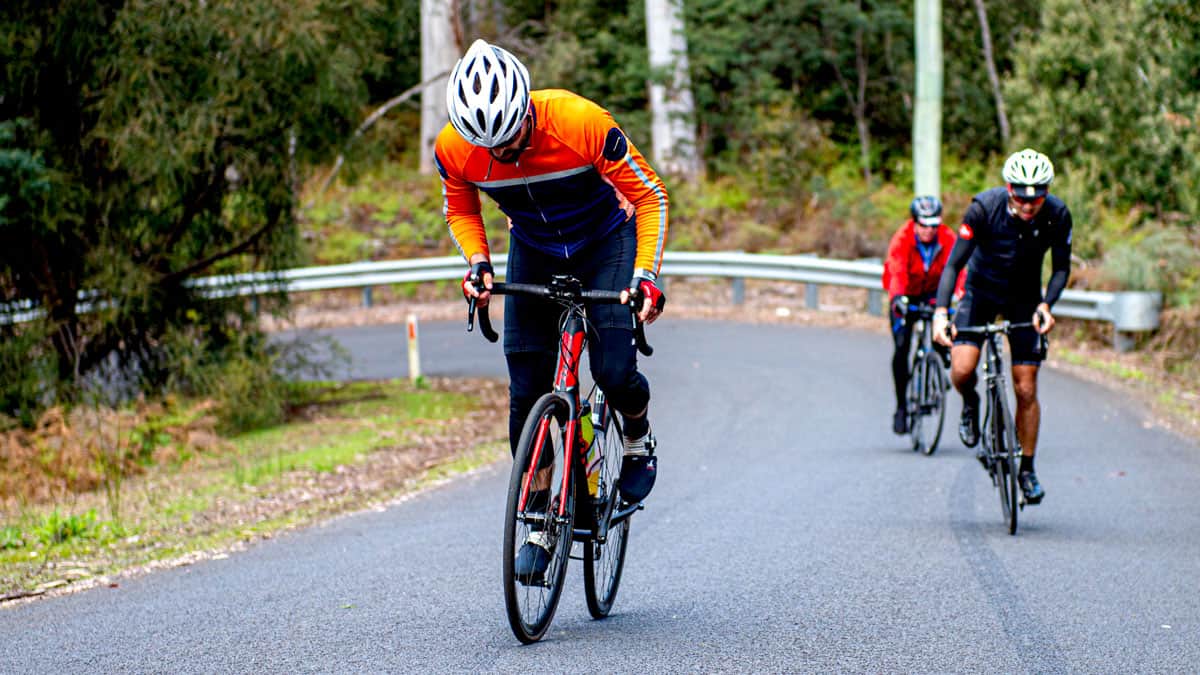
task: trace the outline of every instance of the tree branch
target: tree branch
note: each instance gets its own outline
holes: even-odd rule
[[[356,130],[344,147],[347,148],[391,109],[404,102],[430,85],[445,77],[450,73],[446,70],[408,89],[399,95],[389,100],[372,113]],[[329,187],[340,170],[344,163],[345,148],[337,157],[333,169],[309,202],[303,208],[311,208],[315,202],[316,197],[324,193]]]
[[[281,211],[277,208],[274,208],[266,223],[255,231],[248,237],[239,243],[222,251],[195,262],[184,268],[163,276],[159,281],[160,285],[167,285],[174,284],[193,275],[218,261],[246,251],[278,224]]]
[[[989,79],[992,87],[1002,145],[1006,152],[1009,145],[1010,131],[997,69],[995,63],[988,19],[984,0],[975,0],[975,5],[980,24],[982,37],[982,50]]]

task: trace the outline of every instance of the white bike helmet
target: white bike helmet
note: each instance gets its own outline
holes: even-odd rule
[[[1008,183],[1015,194],[1020,197],[1033,198],[1045,196],[1049,185],[1054,180],[1054,170],[1053,165],[1045,155],[1030,148],[1026,148],[1009,156],[1004,165],[1002,173],[1003,179]]]
[[[472,144],[488,148],[504,145],[517,135],[530,106],[530,88],[528,71],[515,56],[503,49],[478,38],[451,71],[447,89],[447,107],[451,124],[462,137]]]

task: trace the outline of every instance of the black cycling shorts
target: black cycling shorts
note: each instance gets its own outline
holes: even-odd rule
[[[1024,302],[996,302],[981,296],[968,289],[959,303],[953,324],[959,329],[954,344],[969,344],[981,349],[984,338],[983,333],[965,332],[961,330],[964,326],[979,326],[993,321],[999,316],[1015,323],[1023,323],[1031,321],[1040,299]],[[1008,338],[1012,365],[1039,365],[1046,357],[1048,342],[1045,335],[1040,335],[1032,328],[1017,328],[1010,331]]]

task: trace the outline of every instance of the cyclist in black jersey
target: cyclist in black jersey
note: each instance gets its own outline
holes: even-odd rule
[[[1060,297],[1068,282],[1073,221],[1068,207],[1057,197],[1047,192],[1055,171],[1047,156],[1028,148],[1008,157],[1002,172],[1006,185],[978,193],[969,206],[939,283],[933,327],[935,340],[949,347],[953,330],[951,380],[964,399],[959,434],[965,445],[972,448],[979,442],[979,401],[975,376],[983,335],[958,332],[957,327],[984,324],[1001,315],[1015,322],[1034,321],[1034,330],[1015,330],[1009,335],[1013,382],[1017,403],[1016,418],[1017,434],[1023,451],[1018,478],[1027,503],[1038,504],[1046,494],[1035,473],[1034,464],[1040,421],[1040,406],[1037,399],[1037,371],[1046,354],[1046,338],[1056,322],[1050,309]],[[957,276],[964,263],[968,269],[964,295],[959,304],[953,327],[949,326],[947,312]],[[1042,264],[1047,251],[1051,252],[1052,272],[1043,295],[1041,283]]]

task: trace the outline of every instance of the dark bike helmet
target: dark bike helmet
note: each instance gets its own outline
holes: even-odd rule
[[[936,225],[941,224],[943,208],[942,202],[936,196],[919,196],[914,198],[910,205],[910,212],[914,221],[923,225]]]

